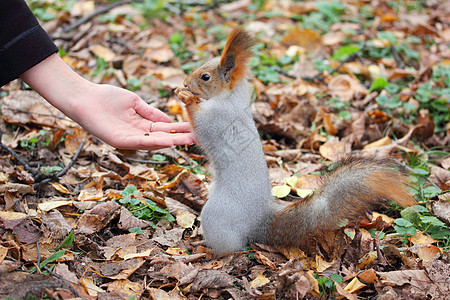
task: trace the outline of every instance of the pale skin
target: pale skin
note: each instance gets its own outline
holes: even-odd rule
[[[179,145],[187,145],[195,143],[195,139],[191,132],[189,122],[172,123],[171,119],[163,112],[147,104],[136,94],[124,89],[110,85],[96,84],[89,81],[80,76],[67,65],[58,54],[53,54],[35,66],[23,73],[20,77],[24,81],[50,103],[89,132],[114,147],[124,149],[152,150]]]

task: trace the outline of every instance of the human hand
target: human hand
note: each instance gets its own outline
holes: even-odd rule
[[[125,149],[151,150],[179,145],[192,144],[195,140],[188,123],[172,123],[169,117],[159,110],[147,104],[134,93],[124,89],[109,85],[95,84],[81,77],[68,66],[58,55],[54,54],[22,74],[21,78],[49,102],[88,131],[112,146]]]
[[[172,123],[170,118],[161,111],[151,106],[146,103],[134,93],[124,89],[109,85],[105,85],[91,84],[89,89],[85,94],[87,98],[83,102],[78,108],[77,115],[81,116],[76,121],[84,128],[88,131],[112,146],[125,149],[133,149],[150,150],[180,145],[193,144],[195,140],[194,136],[189,132],[191,131],[189,123],[185,122],[181,123]]]

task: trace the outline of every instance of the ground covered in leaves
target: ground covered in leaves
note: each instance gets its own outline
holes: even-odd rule
[[[50,0],[28,2],[58,46],[65,61],[81,74],[95,82],[108,83],[134,90],[150,104],[166,112],[176,121],[187,121],[184,105],[172,93],[193,69],[212,57],[219,55],[228,34],[235,26],[242,25],[256,38],[255,55],[251,62],[255,90],[252,108],[262,140],[276,197],[295,199],[313,189],[320,169],[347,153],[358,152],[394,157],[408,168],[415,183],[415,195],[420,205],[405,209],[390,204],[337,233],[325,234],[325,239],[302,249],[277,249],[261,245],[252,245],[244,251],[216,259],[202,241],[199,213],[207,198],[207,189],[210,179],[207,160],[195,146],[149,152],[121,151],[112,148],[87,133],[17,81],[1,87],[0,214],[0,294],[2,298],[23,298],[33,293],[37,298],[136,299],[287,299],[318,298],[439,299],[450,298],[450,234],[449,230],[450,142],[450,2],[443,0],[289,1],[260,0],[220,1],[63,1]]]

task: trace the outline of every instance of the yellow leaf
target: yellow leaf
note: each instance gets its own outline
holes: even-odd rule
[[[50,184],[58,191],[65,194],[70,194],[70,192],[66,187],[59,183],[53,182]]]
[[[390,139],[389,135],[378,140],[366,145],[366,146],[363,147],[364,149],[373,148],[389,145],[391,144],[391,137]]]
[[[299,178],[297,177],[299,176],[294,175],[286,179],[286,184],[292,187],[295,187],[297,183]]]
[[[105,293],[105,290],[104,290],[100,288],[95,285],[92,278],[88,278],[84,277],[79,280],[80,284],[84,287],[87,293],[91,296],[95,297],[99,294],[97,293]]]
[[[12,220],[17,220],[22,219],[27,217],[27,215],[23,213],[13,212],[8,212],[0,211],[0,219],[11,221]]]
[[[1,265],[8,252],[8,248],[4,247],[0,245],[0,265]]]
[[[360,282],[357,278],[358,277],[354,277],[354,279],[343,289],[351,293],[353,293],[361,289],[366,286],[366,285]]]
[[[323,272],[330,267],[331,267],[334,262],[335,261],[329,262],[325,261],[320,255],[316,255],[317,272]]]
[[[175,248],[169,247],[165,252],[171,255],[184,256],[189,255],[186,253],[186,249],[182,248]]]
[[[62,200],[60,201],[49,201],[42,203],[38,204],[38,208],[42,211],[47,212],[55,208],[62,206],[68,205],[72,205],[73,201]]]
[[[153,248],[145,250],[145,251],[138,253],[133,253],[125,254],[123,257],[124,260],[126,260],[139,257],[148,257],[155,248],[154,246]]]
[[[437,242],[436,240],[423,234],[422,232],[416,231],[416,234],[410,238],[411,242],[416,245],[429,244]]]
[[[389,224],[393,224],[395,220],[392,218],[386,215],[375,212],[372,212],[372,221],[374,221],[379,217],[381,217],[384,222]]]
[[[255,279],[250,282],[250,288],[252,288],[252,289],[260,287],[270,282],[270,280],[266,278],[263,274],[263,272],[261,272]]]
[[[284,184],[280,186],[274,186],[272,189],[272,194],[278,198],[283,198],[287,196],[290,193],[291,189],[287,184]]]
[[[194,224],[195,219],[195,215],[189,212],[180,210],[177,210],[177,214],[176,218],[178,225],[182,228],[192,228]]]
[[[314,190],[312,189],[297,189],[297,195],[300,197],[305,198],[313,194],[314,192]]]
[[[372,251],[367,253],[359,260],[359,263],[357,267],[360,269],[363,269],[368,265],[375,261],[376,258],[377,260],[377,253],[376,251]]]

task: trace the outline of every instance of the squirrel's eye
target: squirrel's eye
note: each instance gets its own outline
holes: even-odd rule
[[[205,73],[201,75],[201,79],[204,81],[208,81],[210,79],[210,75],[206,73]]]

